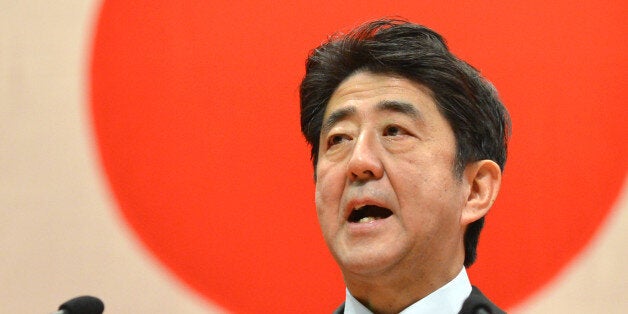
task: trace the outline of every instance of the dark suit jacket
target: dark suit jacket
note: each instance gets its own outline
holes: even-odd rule
[[[469,297],[464,302],[459,314],[505,314],[505,312],[500,309],[496,306],[486,297],[482,293],[477,287],[473,286],[472,291]],[[344,303],[332,313],[334,314],[343,314],[345,305]]]

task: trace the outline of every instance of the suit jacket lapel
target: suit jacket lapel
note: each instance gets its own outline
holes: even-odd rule
[[[464,302],[459,314],[507,314],[500,309],[487,298],[477,287],[473,286],[472,291],[469,297]]]

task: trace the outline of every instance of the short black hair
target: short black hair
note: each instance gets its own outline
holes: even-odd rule
[[[503,172],[506,161],[508,140],[510,133],[510,121],[508,112],[501,102],[493,85],[481,76],[477,70],[451,53],[441,35],[424,26],[397,19],[379,19],[365,24],[346,34],[336,34],[310,53],[306,62],[306,72],[300,87],[301,130],[311,147],[311,158],[316,169],[323,116],[331,95],[346,78],[359,71],[403,77],[427,87],[439,110],[451,126],[456,139],[456,155],[453,173],[460,179],[467,163],[487,159],[495,161]],[[465,255],[464,265],[468,267],[476,260],[476,248],[485,218],[483,217],[468,226],[464,237]]]

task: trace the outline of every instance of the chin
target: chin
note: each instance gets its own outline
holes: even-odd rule
[[[334,256],[344,275],[345,274],[349,273],[358,275],[369,276],[380,274],[389,270],[392,266],[396,264],[396,260],[389,250],[382,252],[367,248],[367,251],[352,250],[343,252]]]

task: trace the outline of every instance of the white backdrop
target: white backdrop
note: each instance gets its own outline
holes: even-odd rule
[[[51,313],[62,302],[77,295],[90,294],[103,298],[107,313],[220,313],[220,309],[194,293],[167,271],[142,248],[119,216],[100,168],[90,125],[87,98],[87,73],[89,48],[99,1],[22,1],[0,0],[0,246],[1,250],[0,269],[0,313]],[[628,187],[624,183],[624,188],[604,226],[582,254],[550,284],[512,312],[519,313],[623,313],[628,307],[628,248]]]

